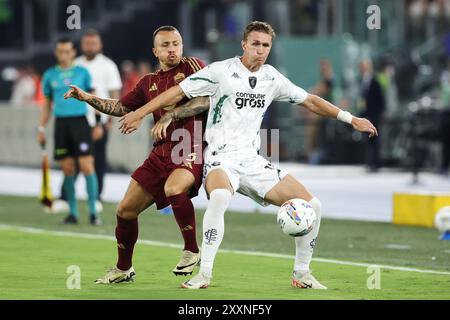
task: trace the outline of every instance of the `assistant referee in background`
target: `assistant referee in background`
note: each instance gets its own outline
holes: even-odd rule
[[[80,169],[85,176],[91,225],[98,225],[102,222],[97,214],[95,205],[98,194],[98,183],[94,167],[93,146],[92,142],[91,129],[86,118],[87,108],[85,103],[74,100],[64,100],[63,94],[69,89],[68,84],[75,84],[85,90],[92,91],[92,79],[87,69],[73,64],[76,52],[73,42],[67,38],[62,38],[56,44],[55,53],[57,65],[46,70],[43,76],[42,87],[46,100],[40,115],[37,139],[40,144],[44,144],[46,139],[45,134],[45,128],[51,115],[52,107],[55,118],[54,139],[54,159],[58,161],[64,173],[64,181],[63,188],[69,203],[70,212],[63,222],[67,224],[77,224],[79,216],[75,191],[75,184],[76,158]]]

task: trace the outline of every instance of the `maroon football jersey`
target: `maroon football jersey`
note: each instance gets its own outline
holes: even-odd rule
[[[135,88],[120,99],[122,104],[131,110],[135,110],[141,107],[161,93],[176,85],[192,74],[203,68],[205,64],[202,60],[192,57],[183,57],[179,65],[167,71],[158,70],[154,73],[148,74],[141,78]],[[196,120],[198,129],[201,123],[201,132],[195,132],[200,138],[201,143],[206,124],[208,112],[204,112],[201,114],[172,122],[167,129],[167,134],[165,139],[155,142],[153,151],[162,156],[169,156],[172,148],[182,140],[177,134],[175,137],[176,141],[171,141],[172,133],[177,129],[185,129],[186,135],[188,131],[191,138],[191,145],[197,142],[194,138],[194,127]],[[155,123],[161,118],[163,114],[179,105],[186,103],[189,99],[185,98],[177,104],[159,110],[153,113]]]

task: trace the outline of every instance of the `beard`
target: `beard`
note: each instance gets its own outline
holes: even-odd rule
[[[174,67],[178,65],[180,63],[181,59],[179,56],[177,56],[173,59],[171,59],[168,57],[165,59],[164,64],[169,67]]]
[[[99,52],[85,52],[83,53],[84,55],[87,59],[87,60],[91,60],[95,58],[98,53],[99,55]]]

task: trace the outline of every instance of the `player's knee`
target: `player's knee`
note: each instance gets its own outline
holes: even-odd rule
[[[318,198],[314,197],[309,201],[309,202],[313,208],[315,212],[318,219],[322,218],[321,217],[321,211],[322,207],[321,202]]]
[[[210,194],[210,202],[214,204],[215,206],[224,210],[227,208],[232,196],[231,192],[229,190],[225,189],[214,189]],[[219,212],[221,211],[220,209]]]
[[[93,164],[92,164],[87,163],[80,165],[80,171],[85,175],[89,175],[93,174],[95,170]]]
[[[65,167],[63,167],[62,170],[64,174],[64,176],[74,176],[75,174],[75,168]]]
[[[164,190],[166,197],[174,196],[180,194],[184,192],[186,192],[186,190],[184,190],[184,188],[178,185],[170,185],[166,184],[164,187]]]
[[[118,206],[117,209],[117,216],[121,217],[123,219],[130,220],[136,218],[137,216],[136,212],[124,201],[121,201]]]
[[[75,166],[70,163],[63,163],[65,162],[61,163],[61,168],[65,176],[71,176],[75,175]]]
[[[84,156],[79,159],[79,163],[80,171],[85,175],[89,175],[93,174],[95,170],[94,165],[94,160],[92,156]]]

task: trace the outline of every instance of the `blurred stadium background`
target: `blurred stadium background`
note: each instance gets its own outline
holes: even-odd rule
[[[5,216],[13,209],[19,213],[22,200],[11,196],[23,195],[24,210],[37,210],[30,199],[38,199],[41,182],[41,155],[35,136],[39,112],[43,99],[39,82],[42,73],[55,62],[53,51],[55,41],[62,36],[69,36],[78,44],[83,32],[90,28],[98,29],[102,36],[105,54],[119,66],[124,87],[130,88],[142,74],[159,68],[152,52],[152,33],[158,26],[170,24],[179,28],[184,40],[184,55],[200,57],[208,63],[241,54],[240,42],[245,25],[251,20],[265,20],[273,25],[277,34],[269,61],[298,85],[311,92],[318,92],[325,82],[326,91],[320,91],[327,99],[356,115],[363,115],[366,110],[361,95],[362,78],[360,72],[360,61],[372,60],[375,77],[381,86],[385,104],[384,112],[380,112],[379,135],[379,166],[367,166],[367,139],[344,124],[333,120],[319,119],[288,105],[274,103],[264,119],[263,129],[279,129],[279,139],[269,139],[268,150],[279,150],[279,161],[322,200],[324,218],[358,220],[432,227],[437,210],[450,204],[450,180],[448,171],[450,160],[450,0],[247,0],[126,0],[0,0],[0,192],[1,224],[47,227],[53,222],[46,216],[41,224],[37,218],[18,214],[13,218]],[[106,178],[103,199],[114,204],[120,200],[126,189],[130,174],[146,157],[152,144],[148,129],[153,125],[151,121],[130,136],[122,136],[115,125],[108,144],[109,169]],[[409,251],[400,259],[370,259],[370,250],[361,256],[333,255],[334,248],[326,245],[338,239],[325,236],[318,252],[324,256],[425,267],[449,271],[450,259],[448,244],[438,244],[438,231],[429,229],[419,258]],[[407,228],[403,237],[391,238],[399,229],[384,229],[376,239],[365,239],[362,233],[350,241],[353,226],[369,233],[372,227],[348,224],[348,238],[338,235],[344,246],[361,241],[382,241],[385,250],[394,242],[393,250],[419,245],[413,236],[424,231]],[[276,207],[262,208],[245,198],[236,196],[230,208],[235,211],[276,213]],[[81,30],[67,30],[66,22],[70,14],[65,11],[72,4],[81,8]],[[381,29],[370,30],[366,23],[371,14],[366,11],[371,4],[381,8]],[[62,174],[53,160],[51,178],[53,194],[58,197]],[[104,213],[106,225],[104,231],[93,231],[112,235],[114,208],[108,204]],[[194,202],[196,208],[205,208],[206,198],[203,190]],[[78,178],[77,194],[86,199],[83,180]],[[285,252],[274,247],[271,252]],[[53,135],[49,124],[48,138]]]

